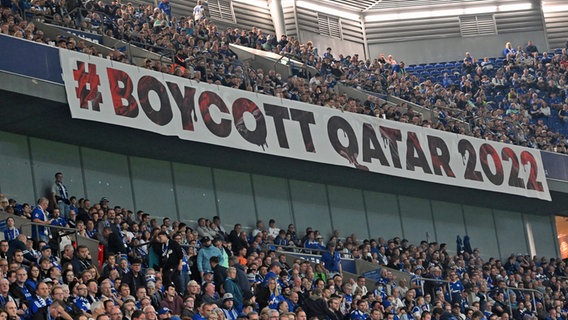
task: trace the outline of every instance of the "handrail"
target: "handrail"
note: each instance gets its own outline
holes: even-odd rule
[[[507,293],[509,308],[511,310],[513,310],[512,306],[511,295],[508,293],[511,291],[519,291],[523,292],[524,291],[531,292],[532,301],[532,305],[534,309],[536,306],[536,302],[535,293],[542,295],[543,294],[541,291],[534,289],[527,288],[523,288],[511,287],[508,286],[504,288],[507,289]],[[491,290],[494,291],[498,291],[499,289],[495,290]]]
[[[443,279],[438,279],[421,277],[418,277],[411,279],[412,282],[412,280],[417,280],[421,281],[420,284],[422,293],[425,294],[424,287],[424,283],[427,282],[435,282],[439,283],[440,282],[445,283],[447,287],[447,291],[450,292],[449,297],[450,297],[450,301],[452,301],[453,297],[452,298],[450,286],[451,281]],[[434,299],[434,297],[431,298]]]
[[[53,225],[44,224],[30,221],[31,222],[27,222],[20,225],[20,227],[29,225],[36,226],[48,227],[51,228],[58,229],[71,232],[71,233],[75,233],[78,232],[78,229],[74,228],[65,227]]]
[[[66,233],[59,236],[63,236],[70,235],[74,234],[75,238],[75,243],[78,243],[78,230],[74,228],[63,227],[59,226],[45,224],[33,222],[25,222],[20,225],[20,229],[25,226],[34,226],[39,227],[39,226],[43,227],[56,229],[64,231],[66,231]],[[59,252],[60,257],[62,253],[60,250],[56,250],[54,251]],[[38,239],[34,239],[32,240],[36,240]]]
[[[326,252],[329,250],[321,249],[314,249],[296,246],[289,246],[277,245],[273,243],[266,243],[264,247],[268,249],[271,245],[277,248],[289,249],[291,250],[284,250],[282,251],[288,252],[301,253],[313,255],[317,255],[312,253],[308,253],[307,251],[311,252],[315,252],[322,253]]]

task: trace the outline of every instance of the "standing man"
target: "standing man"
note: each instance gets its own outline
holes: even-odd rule
[[[335,241],[330,241],[327,246],[328,251],[324,252],[322,255],[321,261],[327,271],[327,276],[331,278],[338,274],[342,274],[341,258],[339,252],[335,251],[336,245]]]
[[[67,187],[63,183],[63,175],[60,171],[55,174],[55,180],[52,186],[50,195],[51,199],[50,199],[53,204],[53,209],[60,209],[62,216],[68,219],[69,217],[70,203],[68,191]]]
[[[163,0],[158,4],[158,8],[164,13],[165,13],[168,19],[168,21],[171,21],[172,16],[171,11],[171,5],[169,1],[167,0]]]
[[[32,222],[45,225],[50,225],[52,221],[48,219],[48,214],[47,210],[49,203],[49,199],[42,197],[38,200],[37,204],[32,213]],[[49,231],[47,227],[41,226],[32,226],[32,236],[34,240],[49,242]]]
[[[182,269],[182,264],[183,252],[180,245],[175,241],[170,241],[166,231],[162,231],[158,233],[157,241],[161,244],[160,261],[160,265],[163,276],[163,281],[165,284],[174,283],[177,291],[182,293],[182,286],[179,275]]]

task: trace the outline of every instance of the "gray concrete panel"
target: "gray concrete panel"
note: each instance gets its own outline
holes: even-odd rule
[[[400,215],[397,196],[393,194],[389,194],[370,191],[364,191],[364,197],[371,236],[371,238],[377,239],[377,238],[382,237],[386,239],[390,239],[396,236],[401,236],[402,234]]]
[[[360,240],[369,238],[369,231],[366,216],[362,192],[360,189],[349,188],[333,186],[328,186],[329,199],[333,224],[334,228],[340,231],[340,236],[345,237],[353,233],[357,235]]]

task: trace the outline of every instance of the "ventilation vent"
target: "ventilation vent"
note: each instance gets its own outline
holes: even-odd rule
[[[320,35],[335,38],[342,39],[341,28],[339,18],[325,15],[318,13],[318,23],[319,31]]]
[[[460,32],[462,37],[486,36],[491,35],[496,35],[497,33],[496,25],[494,17],[491,13],[487,15],[478,15],[460,16]]]
[[[235,18],[233,10],[231,6],[230,0],[209,0],[208,3],[209,11],[212,19],[219,21],[223,21],[228,22],[235,23]]]

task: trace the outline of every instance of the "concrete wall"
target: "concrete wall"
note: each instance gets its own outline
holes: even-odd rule
[[[506,42],[511,42],[514,47],[521,45],[525,47],[528,40],[532,40],[533,42],[541,52],[548,49],[546,46],[546,37],[544,31],[538,32],[528,32],[505,34],[501,34],[493,36],[458,38],[437,39],[389,43],[375,44],[370,44],[369,47],[371,58],[376,58],[383,52],[385,55],[392,54],[397,61],[403,60],[406,64],[413,64],[450,61],[463,60],[465,52],[469,51],[475,59],[481,59],[486,56],[489,57],[501,57]],[[347,46],[341,52],[350,52]]]
[[[534,238],[536,254],[540,256],[557,256],[558,250],[554,221],[551,216],[541,216],[462,205],[451,200],[440,201],[288,179],[150,159],[100,151],[86,147],[33,138],[0,131],[0,160],[3,165],[0,177],[0,192],[21,202],[35,203],[37,198],[46,194],[51,186],[55,172],[62,171],[70,194],[97,202],[102,197],[108,197],[112,205],[119,205],[134,210],[144,210],[156,217],[169,217],[193,223],[200,217],[211,218],[218,214],[229,231],[236,222],[252,228],[256,220],[276,219],[278,226],[284,228],[290,223],[295,223],[300,236],[308,225],[320,230],[325,235],[337,228],[343,237],[355,233],[359,239],[383,237],[388,239],[397,236],[408,239],[412,244],[424,240],[446,243],[452,253],[455,249],[456,236],[470,235],[472,247],[479,247],[484,257],[497,257],[529,252],[528,229]]]
[[[343,54],[345,56],[349,55],[352,56],[356,53],[359,54],[360,60],[365,56],[363,44],[336,38],[325,37],[320,35],[316,33],[303,30],[300,30],[299,40],[303,43],[305,43],[309,41],[313,41],[314,47],[318,49],[318,53],[321,57],[325,51],[327,47],[332,47],[332,53],[336,59],[340,55],[338,54]]]

